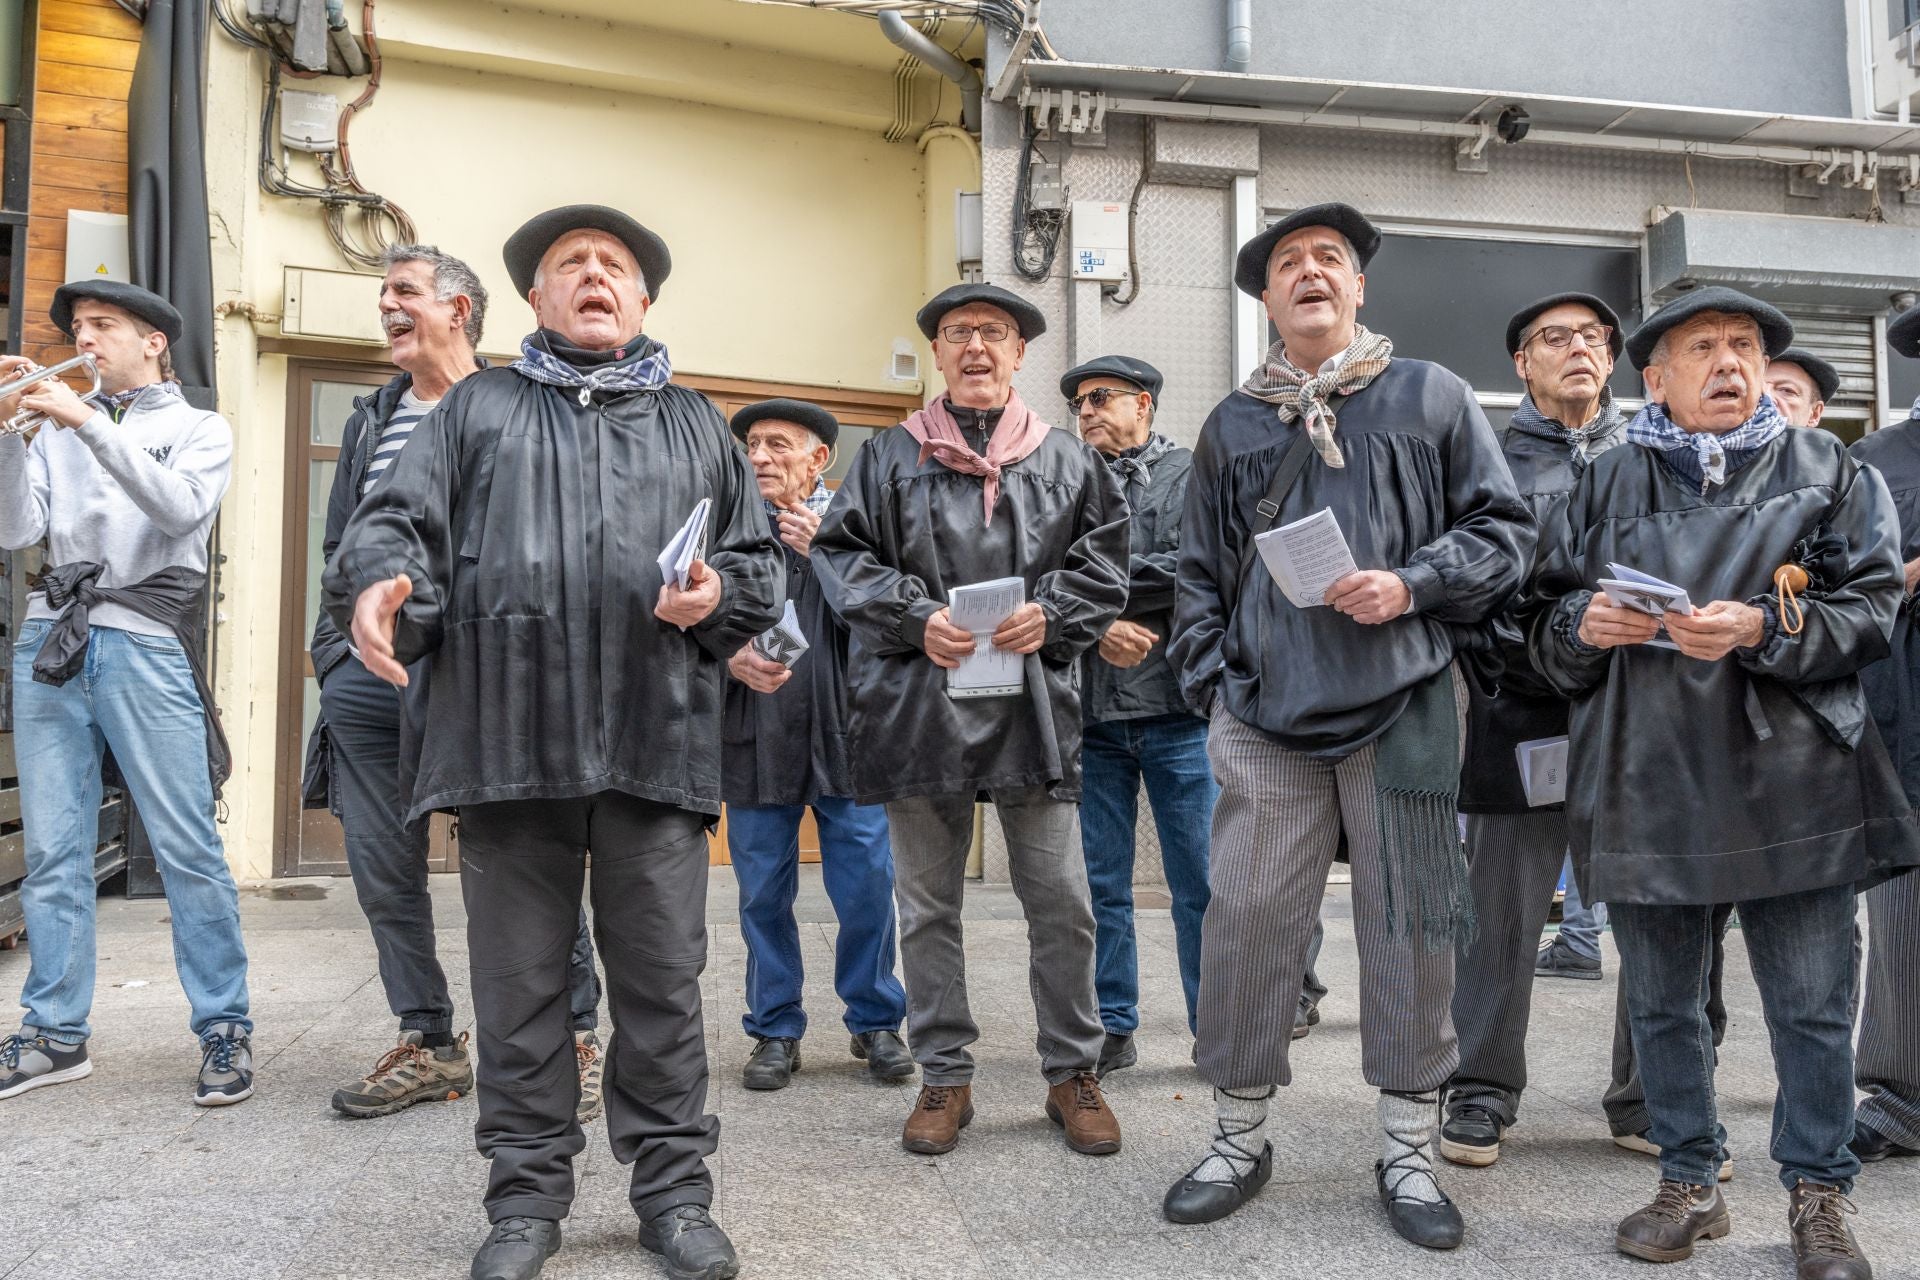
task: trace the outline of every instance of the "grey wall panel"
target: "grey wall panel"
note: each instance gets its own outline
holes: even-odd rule
[[[1791,114],[1849,116],[1851,108],[1845,0],[1625,0],[1583,5],[1530,0],[1253,0],[1253,73],[1623,100]],[[1215,71],[1224,69],[1225,0],[1047,0],[1042,16],[1050,41],[1069,60]]]

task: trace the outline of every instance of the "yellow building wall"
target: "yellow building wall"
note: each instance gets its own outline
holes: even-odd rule
[[[470,261],[492,295],[482,350],[512,353],[533,321],[524,299],[514,298],[499,254],[504,239],[528,215],[576,200],[614,205],[639,217],[668,241],[675,265],[646,324],[684,372],[875,390],[919,391],[886,376],[895,340],[910,341],[926,375],[932,366],[911,318],[929,292],[953,281],[952,190],[979,188],[978,149],[965,137],[887,143],[876,126],[853,126],[562,82],[564,70],[517,76],[388,54],[378,98],[350,129],[351,154],[362,181],[408,210],[423,239]],[[216,692],[237,759],[224,829],[235,873],[248,878],[273,874],[278,774],[284,527],[288,478],[287,357],[260,352],[259,342],[276,336],[285,266],[347,268],[323,229],[318,205],[262,194],[254,176],[265,65],[216,32],[210,44],[208,147],[221,408],[237,430],[236,470],[221,516],[220,549],[226,556]],[[299,87],[331,87],[346,101],[364,84],[320,80]],[[863,70],[849,82],[891,92],[891,80]],[[731,75],[726,48],[712,46],[712,75]],[[885,116],[891,99],[870,103],[875,120]]]

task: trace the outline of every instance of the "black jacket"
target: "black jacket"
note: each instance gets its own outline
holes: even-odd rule
[[[1535,527],[1501,456],[1499,443],[1465,382],[1436,364],[1396,358],[1369,386],[1337,404],[1337,434],[1347,465],[1337,470],[1311,456],[1282,506],[1275,527],[1332,508],[1359,568],[1402,571],[1412,590],[1414,613],[1377,625],[1362,625],[1324,605],[1298,609],[1288,601],[1253,549],[1251,535],[1273,476],[1303,427],[1280,421],[1274,407],[1236,390],[1215,408],[1202,430],[1190,479],[1180,553],[1172,658],[1189,705],[1204,712],[1219,695],[1230,713],[1291,749],[1329,758],[1345,757],[1383,733],[1404,710],[1412,686],[1450,665],[1458,649],[1481,643],[1479,625],[1502,608],[1518,588],[1535,544]]]
[[[1127,598],[1128,519],[1122,490],[1098,453],[1065,431],[1053,430],[1031,454],[1004,468],[992,524],[983,523],[983,480],[919,458],[919,443],[901,426],[878,433],[861,447],[813,543],[813,562],[829,601],[851,629],[848,724],[855,800],[874,803],[913,796],[1044,785],[1060,800],[1078,799],[1081,714],[1078,660],[1118,615]],[[1021,696],[953,699],[946,694],[946,674],[922,650],[926,620],[944,607],[953,587],[1009,576],[1021,577],[1047,617],[1045,644],[1025,661],[1026,687]]]
[[[1856,672],[1883,655],[1901,594],[1897,519],[1883,481],[1851,460],[1840,441],[1825,431],[1788,429],[1704,496],[1676,474],[1655,450],[1629,443],[1597,459],[1575,485],[1562,518],[1547,530],[1527,609],[1532,660],[1551,685],[1573,700],[1568,802],[1570,844],[1584,900],[1660,904],[1739,902],[1846,884],[1865,887],[1920,861],[1920,834],[1878,735],[1867,719]],[[1801,558],[1795,548],[1816,532],[1838,535],[1841,549],[1803,600],[1805,628],[1795,637],[1773,624],[1763,645],[1710,663],[1646,644],[1593,650],[1575,632],[1597,581],[1614,561],[1684,587],[1695,604],[1766,599],[1776,567]]]
[[[784,573],[749,467],[713,404],[689,388],[581,393],[547,386],[506,367],[477,373],[459,383],[424,422],[350,521],[325,576],[325,607],[343,628],[362,589],[403,572],[415,585],[398,618],[395,646],[400,663],[434,654],[418,773],[408,817],[484,801],[574,797],[613,790],[707,814],[720,811],[722,664],[741,644],[777,620],[784,590]],[[702,497],[713,499],[706,562],[722,576],[723,594],[716,612],[686,633],[652,615],[663,582],[656,557]]]
[[[1462,813],[1530,813],[1514,750],[1519,743],[1567,735],[1570,704],[1537,675],[1528,656],[1524,631],[1511,614],[1503,613],[1494,622],[1498,677],[1491,685],[1475,681],[1471,687],[1465,753],[1456,805]],[[1527,397],[1502,440],[1503,452],[1518,490],[1542,530],[1557,519],[1576,480],[1594,457],[1624,442],[1625,419],[1608,396],[1601,409],[1601,418],[1583,456],[1577,452],[1558,423],[1539,414]],[[1564,808],[1557,804],[1539,807],[1544,811]]]
[[[786,596],[794,602],[797,620],[809,647],[796,662],[791,679],[772,694],[759,693],[729,675],[726,683],[723,741],[723,800],[733,806],[807,805],[822,797],[848,797],[853,793],[846,741],[846,674],[849,646],[846,627],[827,603],[810,561],[782,543],[780,547],[786,566]],[[770,515],[767,519],[778,537],[777,522]]]
[[[1889,656],[1860,670],[1860,679],[1871,710],[1910,803],[1920,806],[1920,630],[1914,626],[1914,597],[1904,594],[1891,636]],[[1855,459],[1878,470],[1890,491],[1900,524],[1900,556],[1904,563],[1920,557],[1920,419],[1911,418],[1868,434],[1849,450]]]
[[[1131,457],[1105,459],[1122,485],[1130,513],[1129,596],[1120,617],[1144,626],[1160,638],[1137,666],[1123,669],[1106,662],[1093,647],[1083,657],[1085,724],[1190,713],[1167,656],[1167,642],[1171,639],[1176,572],[1187,483],[1194,457],[1191,451],[1156,433]]]

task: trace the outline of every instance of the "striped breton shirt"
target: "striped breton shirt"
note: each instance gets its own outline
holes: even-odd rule
[[[372,458],[369,462],[361,486],[361,498],[370,492],[378,478],[398,455],[415,427],[439,402],[419,399],[410,385],[403,393],[381,434]]]

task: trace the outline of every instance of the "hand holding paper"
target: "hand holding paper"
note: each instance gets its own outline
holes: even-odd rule
[[[948,691],[950,697],[1004,696],[1019,693],[1024,687],[1024,664],[1022,654],[998,643],[1003,633],[1037,649],[1044,638],[1045,619],[1038,606],[1025,602],[1025,584],[1022,578],[1011,577],[955,587],[949,592],[948,625],[970,635],[972,650],[949,668]],[[1038,615],[1038,639],[1032,636],[1034,615]],[[928,633],[930,641],[933,633],[930,622]]]
[[[663,584],[654,612],[657,617],[684,630],[701,622],[718,608],[722,594],[721,577],[701,560],[697,559],[690,562],[687,576],[688,586],[683,589],[670,580]]]
[[[1404,580],[1395,572],[1379,570],[1364,570],[1347,574],[1329,587],[1325,594],[1325,603],[1362,624],[1376,625],[1404,616],[1411,601],[1411,593]]]
[[[1324,509],[1309,516],[1257,535],[1255,541],[1261,559],[1290,602],[1302,609],[1326,604],[1328,588],[1359,569],[1331,509]]]

